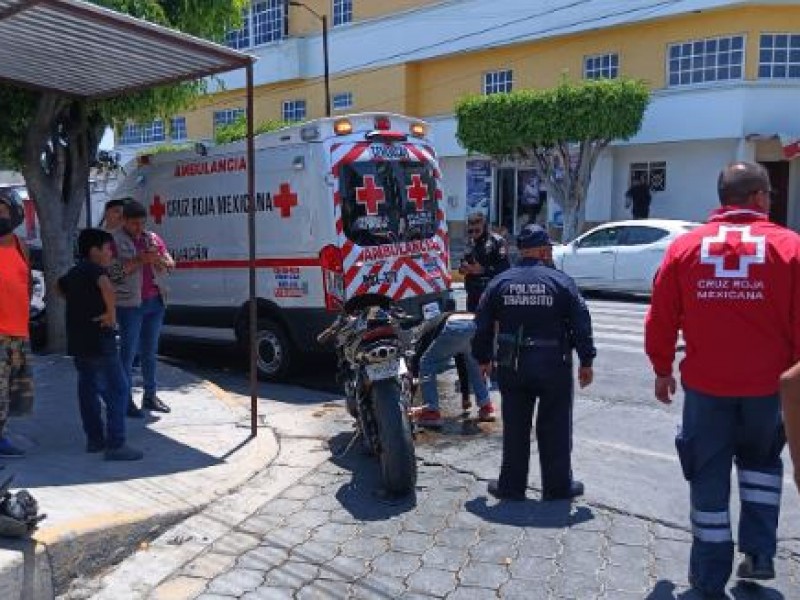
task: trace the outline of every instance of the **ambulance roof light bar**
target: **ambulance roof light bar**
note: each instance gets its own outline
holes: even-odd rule
[[[334,132],[338,135],[350,135],[353,131],[353,126],[351,122],[347,119],[342,118],[334,122]]]

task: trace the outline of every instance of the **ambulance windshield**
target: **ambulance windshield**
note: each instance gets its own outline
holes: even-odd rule
[[[340,175],[340,189],[344,232],[351,241],[361,246],[372,246],[433,238],[436,232],[437,224],[436,180],[434,176],[434,167],[430,164],[406,160],[387,160],[355,162],[342,165]]]

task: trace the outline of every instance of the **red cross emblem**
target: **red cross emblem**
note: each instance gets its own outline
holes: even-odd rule
[[[750,264],[765,264],[766,240],[764,236],[751,236],[750,226],[721,226],[716,236],[703,238],[701,249],[701,263],[715,266],[715,276],[721,278],[748,278]]]
[[[161,224],[163,218],[166,213],[166,205],[162,203],[160,196],[156,195],[154,198],[154,200],[149,209],[149,214],[153,217],[155,224]]]
[[[291,187],[289,183],[282,183],[280,186],[279,193],[273,197],[273,205],[280,210],[280,214],[281,218],[290,218],[292,208],[298,206],[298,198],[297,194],[291,191]]]
[[[364,187],[356,187],[356,199],[358,204],[364,205],[368,216],[375,216],[379,214],[379,204],[385,202],[385,194],[382,186],[376,186],[374,176],[366,174],[363,178]]]
[[[417,212],[422,212],[424,209],[424,204],[428,197],[428,185],[423,183],[420,174],[412,174],[412,184],[407,187],[407,193],[409,200],[415,203]]]

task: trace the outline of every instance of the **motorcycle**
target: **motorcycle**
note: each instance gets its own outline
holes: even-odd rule
[[[419,320],[408,316],[392,299],[376,294],[364,294],[348,301],[332,325],[318,336],[318,341],[323,344],[334,340],[338,362],[337,378],[343,384],[348,412],[356,421],[356,437],[360,437],[367,452],[379,457],[384,488],[390,495],[401,496],[410,493],[416,485],[417,473],[412,423],[409,414],[415,383],[407,365],[412,352],[408,332]]]

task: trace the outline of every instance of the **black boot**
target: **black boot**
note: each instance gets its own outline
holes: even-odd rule
[[[737,571],[737,577],[742,579],[763,580],[770,580],[775,578],[775,571],[773,559],[765,555],[752,555],[746,554]]]
[[[500,500],[523,501],[527,499],[524,491],[520,492],[510,492],[500,489],[498,480],[491,480],[488,484],[487,491],[494,497]]]
[[[130,418],[137,418],[139,419],[144,418],[144,414],[141,408],[137,407],[131,399],[128,404],[127,411],[127,416]]]
[[[573,481],[570,486],[569,490],[559,493],[543,492],[542,497],[543,501],[570,500],[584,494],[584,486],[582,482],[578,481]]]

